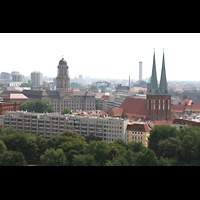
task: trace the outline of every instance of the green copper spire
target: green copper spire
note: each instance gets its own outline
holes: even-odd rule
[[[164,48],[163,50],[163,55],[162,68],[161,75],[160,84],[159,88],[161,92],[161,94],[166,95],[170,94],[168,93],[167,84],[166,76],[165,65],[164,52]]]
[[[160,92],[158,88],[157,76],[156,71],[155,55],[155,47],[154,49],[153,64],[151,79],[151,81],[149,90],[147,94],[150,95],[155,95],[160,94]]]

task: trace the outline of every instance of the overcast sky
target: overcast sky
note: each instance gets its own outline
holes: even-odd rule
[[[88,76],[92,78],[99,78],[128,79],[130,74],[131,79],[138,80],[139,76],[139,62],[143,61],[143,78],[150,77],[152,68],[154,47],[155,49],[157,76],[159,82],[162,62],[163,47],[165,54],[165,63],[167,80],[177,80],[200,81],[200,33],[112,33],[0,33],[0,72],[7,72],[18,71],[27,77],[33,71],[40,71],[45,76],[57,77],[57,65],[63,54],[69,66],[69,74],[71,78],[78,77],[81,73],[84,77]]]

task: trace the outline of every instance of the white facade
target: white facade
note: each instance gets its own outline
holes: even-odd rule
[[[76,132],[83,136],[92,135],[100,137],[107,142],[112,142],[117,139],[121,139],[125,141],[125,136],[127,125],[129,121],[123,119],[111,117],[84,116],[79,116],[71,114],[62,115],[55,113],[33,113],[22,111],[10,111],[5,114],[4,119],[3,129],[9,127],[13,127],[19,131],[23,131],[26,133],[38,134],[42,136],[48,138],[61,133],[65,130],[71,130]]]

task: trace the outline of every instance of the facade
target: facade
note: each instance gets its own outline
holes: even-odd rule
[[[139,80],[142,80],[142,62],[139,62]]]
[[[62,115],[54,113],[32,113],[24,111],[12,112],[10,111],[5,114],[4,121],[3,129],[9,127],[13,127],[19,131],[23,131],[26,133],[31,133],[35,134],[40,133],[38,134],[42,136],[48,138],[59,134],[65,130],[71,130],[76,132],[84,136],[88,135],[92,135],[100,137],[107,142],[112,142],[117,139],[121,139],[125,141],[125,136],[127,125],[129,121],[124,119],[109,117],[102,117],[85,115],[79,116],[81,115],[76,115],[70,114]]]
[[[56,86],[56,90],[51,91],[49,90],[23,90],[23,94],[29,98],[31,100],[35,100],[39,99],[46,100],[52,105],[55,112],[61,113],[63,109],[67,108],[72,111],[75,112],[78,110],[95,110],[95,97],[93,93],[89,91],[85,90],[81,91],[70,90],[70,82],[69,71],[68,73],[69,68],[65,59],[63,57],[59,62],[57,69]]]
[[[19,111],[19,102],[0,102],[0,115],[6,115],[4,114],[8,111]]]
[[[10,73],[6,72],[1,72],[0,78],[6,80],[10,80]]]
[[[12,81],[15,82],[23,82],[24,80],[24,75],[19,74],[16,74],[12,75]]]
[[[137,142],[141,142],[146,148],[148,145],[148,138],[150,135],[150,130],[152,130],[152,128],[147,124],[149,123],[135,123],[133,124],[129,124],[127,125],[126,136],[126,142],[136,141]]]
[[[39,86],[43,84],[43,74],[41,72],[37,72],[35,71],[31,73],[31,85],[34,86]]]

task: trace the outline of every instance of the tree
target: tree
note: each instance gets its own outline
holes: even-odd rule
[[[33,163],[37,160],[38,156],[38,150],[40,149],[38,149],[36,137],[28,137],[26,140],[26,142],[22,150],[22,151],[27,163]]]
[[[117,147],[113,146],[110,148],[110,150],[108,154],[108,160],[112,160],[114,157],[118,157],[120,154],[120,153]]]
[[[108,156],[110,149],[107,143],[103,140],[101,141],[92,141],[89,145],[84,148],[84,154],[90,154],[94,155],[95,160],[97,161],[98,165],[105,165],[106,161],[107,163]]]
[[[188,95],[184,93],[183,96],[183,100],[189,97],[188,96]]]
[[[130,150],[136,153],[140,152],[141,151],[145,148],[143,144],[139,142],[132,141],[126,144],[127,148],[127,150]]]
[[[48,139],[47,142],[47,146],[46,144],[47,148],[48,149],[52,148],[57,149],[58,147],[58,146],[65,142],[66,142],[66,137],[61,135],[58,135],[54,136]]]
[[[72,114],[72,112],[67,108],[64,109],[64,111],[63,109],[61,114]]]
[[[95,160],[94,155],[88,154],[84,155],[78,154],[80,155],[74,155],[73,162],[73,166],[97,166],[97,164]]]
[[[127,161],[124,157],[125,156],[120,156],[118,157],[114,157],[112,161],[108,161],[106,164],[106,166],[128,166],[129,165]]]
[[[85,140],[88,144],[92,141],[101,141],[102,139],[102,138],[92,135],[87,135],[86,137],[85,135]]]
[[[157,156],[157,154],[159,155],[158,145],[159,141],[166,139],[170,137],[176,137],[178,133],[177,129],[175,128],[177,127],[173,127],[165,125],[155,125],[153,130],[150,131],[150,135],[148,139],[148,148],[154,151]]]
[[[181,142],[179,138],[171,137],[168,138],[164,140],[159,141],[158,146],[158,151],[157,156],[160,157],[171,159],[172,158],[178,158],[180,157],[181,147]]]
[[[90,90],[93,92],[98,92],[98,90],[96,86],[95,85],[91,85]]]
[[[30,87],[33,86],[29,83],[23,83],[19,86],[22,87]]]
[[[50,148],[52,149],[47,149],[44,154],[40,157],[40,159],[42,163],[42,165],[49,166],[63,166],[67,164],[67,160],[64,153],[62,149],[57,149],[57,150]]]
[[[126,160],[129,166],[131,166],[135,165],[136,157],[137,157],[137,153],[134,152],[130,150],[127,150],[124,155],[124,157]]]
[[[79,134],[76,132],[69,130],[65,130],[59,135],[62,136],[63,136],[75,138],[79,138]]]
[[[25,166],[26,164],[25,158],[24,157],[22,153],[21,152],[9,151],[5,151],[0,157],[0,166]]]
[[[195,153],[195,144],[194,137],[193,137],[190,135],[185,135],[183,138],[182,142],[181,143],[181,161],[185,162],[187,164],[191,164],[191,163],[195,158],[194,159]]]
[[[158,162],[158,160],[155,154],[152,150],[148,148],[144,148],[142,151],[137,154],[137,157],[135,163],[136,166],[156,166]]]
[[[20,110],[27,110],[29,112],[36,112],[40,113],[47,112],[49,113],[54,112],[52,105],[50,105],[48,101],[46,101],[38,99],[39,100],[33,101],[29,101],[22,103],[20,103]]]
[[[68,164],[71,165],[72,165],[72,163],[74,155],[82,154],[83,153],[83,149],[87,144],[83,141],[78,138],[74,138],[66,137],[67,141],[61,144],[58,148],[63,150],[64,153],[68,161]]]
[[[1,139],[0,141],[0,155],[7,150],[7,148],[3,141]]]

